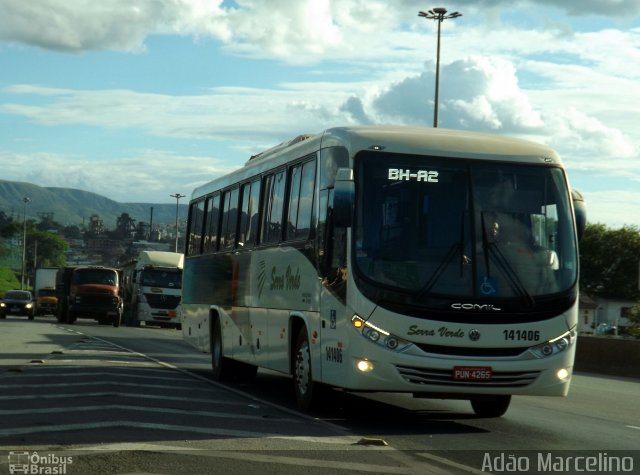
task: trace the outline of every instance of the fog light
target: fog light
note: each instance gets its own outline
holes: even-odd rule
[[[357,367],[359,371],[365,373],[373,371],[374,367],[373,363],[371,361],[365,360],[359,360],[357,363]]]
[[[569,372],[567,369],[563,368],[562,368],[557,371],[556,376],[559,380],[566,380],[569,376]]]

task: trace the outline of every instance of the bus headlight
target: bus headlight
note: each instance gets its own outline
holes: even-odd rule
[[[366,321],[357,315],[352,316],[352,324],[354,328],[360,332],[363,337],[376,344],[392,351],[400,352],[412,345],[412,343],[389,333],[385,330],[374,325]]]
[[[572,329],[556,338],[530,348],[529,351],[538,358],[546,358],[563,352],[575,343],[577,334],[576,329]]]

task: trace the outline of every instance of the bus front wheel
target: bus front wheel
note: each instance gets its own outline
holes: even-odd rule
[[[297,337],[294,355],[293,368],[293,379],[296,401],[299,408],[304,411],[312,409],[316,403],[320,389],[319,384],[314,382],[312,373],[309,340],[306,327],[303,326],[300,330]]]
[[[505,414],[508,409],[511,399],[511,395],[493,396],[491,397],[474,399],[470,400],[472,408],[477,416],[489,418],[500,417]]]
[[[224,357],[222,341],[222,333],[220,319],[216,315],[213,319],[211,327],[210,342],[211,340],[211,355],[213,376],[216,381],[230,381],[232,377],[232,365],[233,361],[228,358]]]

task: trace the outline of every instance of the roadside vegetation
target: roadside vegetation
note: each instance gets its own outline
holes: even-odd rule
[[[20,287],[20,283],[13,270],[5,268],[0,268],[0,298],[4,295],[7,290],[17,289]]]

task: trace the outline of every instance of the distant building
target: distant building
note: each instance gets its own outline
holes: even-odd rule
[[[596,311],[598,306],[595,300],[585,294],[580,294],[579,301],[579,313],[578,332],[583,333],[590,334],[594,333],[596,318]]]

